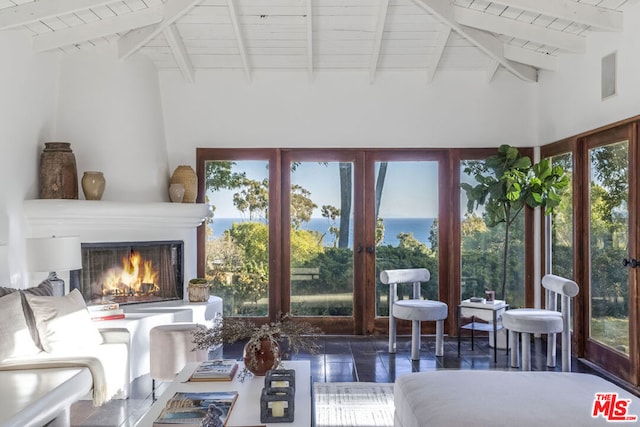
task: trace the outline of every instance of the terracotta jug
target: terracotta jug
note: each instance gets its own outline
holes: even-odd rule
[[[39,195],[41,199],[78,199],[78,180],[75,156],[70,147],[70,143],[62,142],[47,142],[41,154],[40,161],[40,188]]]

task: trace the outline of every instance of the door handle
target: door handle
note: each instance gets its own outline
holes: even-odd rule
[[[356,249],[357,254],[358,253],[361,253],[362,251],[362,246],[358,245]]]
[[[368,246],[367,248],[367,252],[371,254],[373,254],[375,252],[375,248],[372,246]]]
[[[623,266],[626,267],[630,266],[632,268],[636,268],[636,267],[640,266],[640,262],[638,260],[631,258],[633,259],[629,259],[625,258],[623,260]]]

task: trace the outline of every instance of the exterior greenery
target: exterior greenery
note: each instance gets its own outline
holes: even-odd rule
[[[571,187],[573,166],[571,155],[558,156],[534,165],[514,151],[512,147],[500,147],[498,155],[482,161],[466,161],[461,165],[469,185],[462,186],[472,208],[461,220],[461,297],[480,296],[488,289],[498,290],[497,296],[508,300],[512,307],[524,305],[524,216],[517,214],[527,205],[552,207],[552,273],[572,278],[574,257],[572,193],[560,190]],[[628,271],[621,266],[622,259],[628,255],[628,148],[625,142],[589,150],[590,255],[591,277],[589,290],[592,318],[589,333],[596,339],[621,351],[628,351]],[[230,189],[234,197],[229,198],[244,220],[230,226],[221,237],[207,240],[206,277],[212,285],[212,293],[223,296],[226,315],[265,316],[268,312],[268,251],[269,233],[267,221],[268,204],[268,181],[261,179],[251,180],[230,161],[205,162],[207,193]],[[340,189],[340,206],[323,205],[319,208],[329,227],[325,235],[307,228],[315,205],[312,194],[299,184],[292,188],[291,224],[292,304],[289,309],[292,315],[349,316],[353,314],[353,250],[344,231],[343,211],[348,205]],[[434,222],[426,245],[410,234],[399,234],[397,246],[382,244],[385,228],[384,221],[378,217],[376,231],[376,278],[383,269],[415,267],[426,267],[433,273],[430,282],[423,285],[422,294],[429,298],[438,298],[438,221]],[[388,287],[376,283],[376,315],[388,315]],[[376,207],[381,196],[384,174],[381,170],[376,185]],[[347,165],[340,164],[340,171],[345,183],[350,173]],[[412,292],[408,285],[399,289],[400,295]],[[504,279],[507,284],[502,295],[500,287]],[[213,205],[220,200],[207,200]]]
[[[552,167],[546,158],[533,165],[528,156],[523,156],[516,147],[501,145],[497,154],[489,157],[483,162],[467,162],[464,172],[473,176],[478,184],[474,186],[462,182],[461,187],[466,193],[468,201],[467,209],[470,214],[477,207],[482,206],[485,210],[483,218],[488,227],[504,224],[503,249],[499,298],[505,299],[509,258],[510,232],[513,225],[525,207],[543,207],[546,215],[553,213],[560,203],[562,194],[568,184],[568,178],[560,166]]]

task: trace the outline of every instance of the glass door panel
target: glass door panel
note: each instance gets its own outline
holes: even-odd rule
[[[564,169],[569,179],[569,184],[565,192],[562,196],[560,205],[551,218],[550,239],[550,253],[548,258],[550,262],[547,272],[568,278],[574,278],[573,267],[574,248],[573,239],[573,225],[574,221],[573,214],[573,157],[571,153],[566,153],[561,155],[551,157],[550,159],[552,166],[559,165]]]
[[[332,162],[302,161],[291,164],[290,181],[290,220],[288,225],[290,229],[290,312],[297,316],[354,316],[354,298],[353,231],[354,227],[353,178],[354,164],[350,162]]]
[[[210,205],[214,213],[206,228],[205,257],[205,276],[212,283],[211,293],[222,297],[224,304],[224,315],[239,316],[267,316],[269,306],[269,226],[268,221],[269,191],[269,161],[237,160],[235,161],[205,161],[205,199]]]
[[[589,206],[590,290],[590,322],[589,335],[592,340],[624,354],[629,355],[629,270],[622,267],[622,260],[628,257],[629,249],[629,217],[628,204],[629,182],[628,178],[629,156],[628,140],[590,149],[588,153],[589,163]]]
[[[438,240],[439,184],[438,161],[395,161],[381,162],[374,163],[375,171],[375,244],[376,264],[375,269],[376,291],[376,316],[388,316],[389,286],[381,284],[379,279],[380,271],[388,269],[417,268],[428,268],[432,276],[428,283],[422,285],[422,297],[435,300],[439,300],[438,259]],[[411,283],[398,286],[398,298],[409,298],[412,294]]]
[[[460,227],[461,243],[461,264],[460,288],[461,299],[466,299],[472,297],[484,297],[486,289],[495,291],[495,298],[506,301],[512,308],[525,306],[525,226],[525,216],[522,212],[516,217],[509,230],[509,241],[506,268],[505,273],[503,261],[504,257],[505,223],[499,223],[492,227],[488,225],[483,206],[475,207],[470,214],[467,210],[467,197],[465,191],[460,191],[460,211],[462,215]],[[460,174],[460,182],[474,186],[478,184],[473,174],[464,171],[475,164],[482,164],[484,160],[466,160],[461,163]],[[502,284],[502,278],[506,273],[506,278],[503,291]]]

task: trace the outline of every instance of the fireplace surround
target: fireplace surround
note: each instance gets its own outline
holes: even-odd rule
[[[143,247],[150,242],[182,242],[182,249],[175,249],[174,255],[183,259],[180,268],[181,272],[176,278],[177,298],[189,301],[185,291],[189,279],[197,276],[197,227],[201,225],[210,213],[209,205],[200,203],[145,203],[101,201],[46,199],[24,201],[23,206],[27,237],[43,237],[71,235],[78,235],[84,249],[96,244],[103,245],[113,244],[117,246],[124,242],[129,245]],[[63,277],[66,283],[73,281]]]

